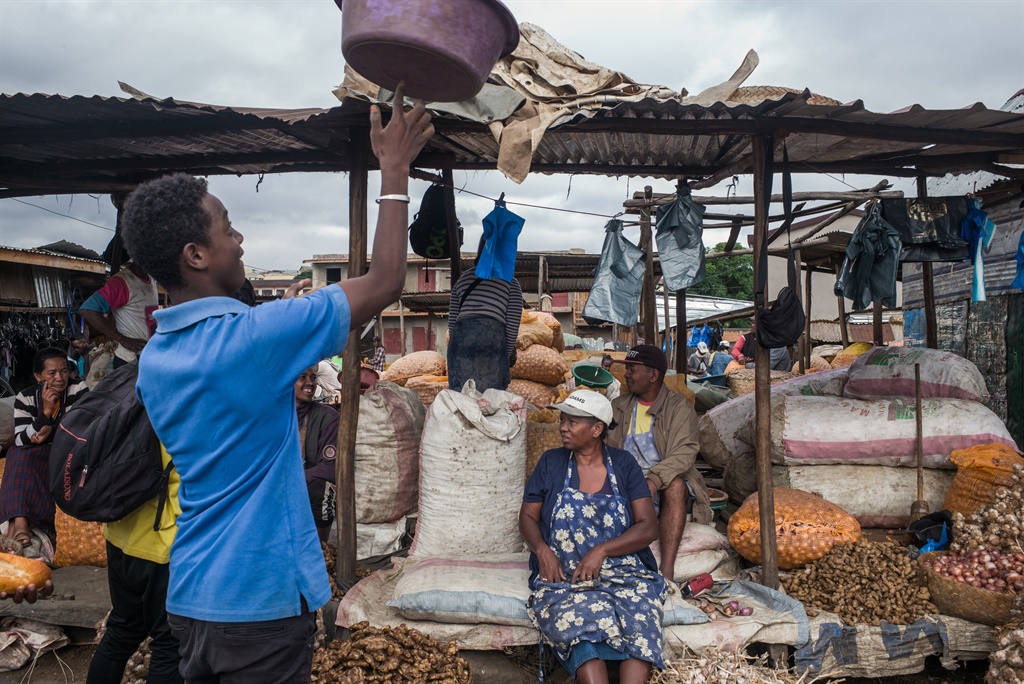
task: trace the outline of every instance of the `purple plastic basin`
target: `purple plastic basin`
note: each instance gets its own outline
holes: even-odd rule
[[[346,60],[358,73],[386,89],[393,90],[401,80],[406,82],[406,96],[438,102],[455,102],[469,99],[479,92],[498,59],[512,52],[520,42],[517,21],[501,1],[492,0],[334,0],[343,11],[342,51]]]

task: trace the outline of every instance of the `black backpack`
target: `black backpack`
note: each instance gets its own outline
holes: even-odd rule
[[[430,259],[447,259],[452,256],[448,236],[448,220],[443,187],[435,184],[428,187],[421,201],[420,209],[409,228],[409,237],[412,251],[419,256]],[[463,229],[459,225],[459,245],[462,245]]]
[[[49,456],[48,485],[56,504],[62,511],[79,520],[98,522],[113,522],[121,519],[155,497],[159,498],[154,530],[158,530],[167,492],[168,477],[174,464],[162,467],[160,443],[150,423],[147,412],[136,395],[135,387],[138,374],[138,362],[134,361],[113,371],[103,378],[92,391],[83,394],[65,414],[54,437]]]

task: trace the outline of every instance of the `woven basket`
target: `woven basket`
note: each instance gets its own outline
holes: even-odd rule
[[[754,392],[755,386],[755,369],[751,368],[745,368],[740,370],[734,371],[727,375],[727,380],[729,388],[733,392],[733,396],[737,397]],[[792,373],[781,371],[770,371],[770,384],[775,384],[794,377]]]
[[[972,622],[992,626],[999,626],[1010,622],[1015,598],[1013,594],[996,592],[971,586],[965,583],[943,577],[931,570],[924,567],[923,562],[945,554],[945,552],[929,552],[919,557],[919,571],[922,581],[927,587],[931,595],[931,600],[942,614],[959,618]]]

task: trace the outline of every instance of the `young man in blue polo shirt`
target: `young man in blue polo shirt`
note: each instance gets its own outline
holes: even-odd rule
[[[406,274],[409,166],[434,131],[423,103],[408,112],[397,106],[387,127],[382,127],[379,109],[371,109],[371,143],[382,173],[379,217],[373,248],[373,264],[367,274],[308,294],[250,308],[230,296],[244,283],[242,235],[233,228],[221,201],[207,192],[206,181],[180,174],[142,184],[125,202],[124,239],[134,258],[166,288],[173,306],[155,313],[159,325],[141,357],[137,390],[159,438],[173,457],[180,477],[178,533],[172,550],[167,604],[168,622],[181,643],[181,675],[191,684],[211,682],[264,683],[309,682],[316,610],[330,599],[329,584],[307,496],[294,403],[294,381],[304,369],[343,350],[350,327],[360,327],[400,296]],[[296,293],[309,283],[304,281],[291,288]],[[401,88],[393,101],[403,102]]]

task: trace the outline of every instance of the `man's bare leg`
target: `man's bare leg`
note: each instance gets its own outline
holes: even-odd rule
[[[682,581],[689,578],[675,578],[673,570],[686,522],[686,514],[689,496],[684,479],[678,476],[671,481],[668,487],[661,491],[660,513],[659,518],[661,559],[660,566],[662,572],[668,579]]]

